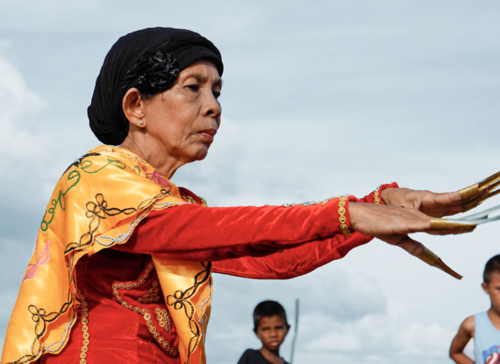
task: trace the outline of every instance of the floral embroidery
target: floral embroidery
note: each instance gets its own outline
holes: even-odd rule
[[[212,293],[212,289],[210,279],[208,284],[205,288],[201,293],[200,302],[196,307],[196,320],[200,323],[202,332],[202,337],[205,341],[207,328],[209,318],[207,314],[207,309],[205,309],[205,306],[209,305]]]
[[[192,336],[187,346],[188,351],[187,354],[187,364],[190,363],[191,356],[195,351],[202,337],[203,326],[201,329],[196,321],[196,310],[191,301],[190,301],[197,291],[207,280],[210,287],[210,278],[212,266],[212,262],[201,262],[200,264],[204,269],[194,276],[194,284],[185,291],[177,290],[171,295],[166,296],[166,303],[168,307],[171,307],[175,310],[183,310],[189,321],[189,326]]]
[[[41,231],[47,231],[55,216],[56,211],[58,205],[62,211],[66,211],[66,202],[65,197],[68,192],[75,186],[80,182],[81,176],[77,170],[72,170],[67,176],[67,181],[71,181],[74,180],[72,184],[63,192],[62,190],[59,191],[57,199],[52,199],[49,205],[50,206],[45,213],[41,225]]]
[[[144,166],[142,168],[145,173],[146,171],[146,177],[157,184],[166,189],[170,192],[171,186],[171,185],[167,179],[158,172],[155,169],[153,173],[149,173],[147,172],[147,168],[148,167]]]
[[[129,304],[121,296],[119,290],[137,288],[145,282],[154,268],[154,265],[151,261],[144,272],[138,280],[131,283],[112,283],[113,294],[117,302],[119,302],[123,307],[142,315],[152,336],[156,339],[162,348],[169,353],[172,357],[176,357],[179,353],[179,351],[175,349],[163,338],[154,325],[153,321],[151,319],[151,315],[146,308]],[[155,311],[160,326],[170,334],[171,332],[171,327],[170,318],[167,310],[161,310],[157,307]],[[138,302],[144,303],[155,302],[159,301],[159,296],[157,296],[160,290],[158,286],[158,282],[154,281],[148,294],[138,299]]]
[[[82,235],[81,236],[79,242],[72,242],[67,245],[66,248],[65,254],[85,246],[92,244],[94,240],[94,234],[100,227],[101,220],[106,220],[108,216],[116,216],[122,214],[127,215],[127,216],[137,212],[140,208],[135,208],[131,207],[123,209],[108,207],[108,203],[104,198],[103,194],[99,193],[94,197],[96,202],[88,201],[86,204],[86,210],[85,216],[89,219],[88,232]]]
[[[35,264],[32,264],[28,265],[26,273],[24,277],[23,282],[29,279],[33,279],[38,273],[39,267],[46,264],[50,261],[50,241],[49,239],[42,249],[37,258]]]

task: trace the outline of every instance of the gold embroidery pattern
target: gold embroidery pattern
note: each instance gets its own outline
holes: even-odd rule
[[[379,192],[379,188],[381,187],[378,187],[374,192],[374,203],[376,204],[380,204]]]
[[[201,202],[201,204],[203,207],[207,207],[207,203],[205,199],[202,197],[198,196]]]
[[[167,310],[163,309],[162,311],[160,308],[156,308],[155,311],[157,320],[159,321],[159,326],[163,328],[170,334],[171,334],[171,326],[170,317],[168,314]]]
[[[194,285],[186,290],[184,291],[179,290],[175,291],[173,295],[169,295],[165,298],[167,306],[171,307],[176,310],[184,310],[185,313],[189,321],[189,327],[193,336],[189,341],[187,348],[188,349],[187,356],[187,364],[189,364],[191,356],[195,351],[202,337],[202,333],[198,324],[195,319],[195,308],[190,300],[196,293],[201,285],[210,280],[212,266],[212,262],[201,262],[201,267],[206,268],[195,275],[194,280]]]
[[[149,289],[149,293],[143,296],[138,299],[138,302],[143,303],[149,303],[156,302],[160,301],[160,297],[159,292],[160,294],[159,282],[155,280],[152,284],[152,288]]]
[[[187,195],[188,196],[180,196],[189,203],[191,204],[195,204],[195,205],[197,204],[195,200],[191,196]]]
[[[152,320],[151,319],[151,315],[146,308],[141,308],[141,307],[128,304],[120,295],[119,290],[125,289],[129,290],[133,288],[137,288],[141,285],[144,284],[150,273],[154,267],[154,265],[151,261],[148,265],[144,273],[136,282],[124,284],[125,283],[113,283],[112,287],[115,298],[123,307],[142,315],[148,327],[148,329],[152,335],[158,342],[172,357],[176,357],[179,353],[178,350],[174,349],[161,335],[156,329]],[[167,310],[160,310],[161,316],[161,320],[159,319],[160,323],[163,323],[163,326],[159,325],[170,333],[170,318]],[[147,303],[143,298],[147,296],[150,300],[152,291],[159,293],[158,282],[154,280],[153,284],[153,288],[150,289],[148,294],[140,298],[142,302]],[[160,316],[157,311],[159,307],[155,311],[157,318]]]
[[[338,203],[339,207],[338,211],[339,215],[339,219],[340,227],[344,235],[350,235],[351,233],[349,230],[347,224],[346,226],[347,219],[345,216],[346,210],[344,206],[346,205],[346,196],[341,196]]]
[[[80,301],[82,308],[82,318],[83,344],[81,349],[80,360],[80,364],[86,364],[86,358],[88,350],[89,340],[88,325],[88,310],[87,303],[83,294],[77,289],[76,296],[78,301]]]
[[[331,200],[337,198],[333,196],[320,201],[309,201],[302,203],[297,204],[295,203],[288,203],[282,204],[282,206],[287,207],[293,206],[297,206],[301,205],[306,207],[307,206],[315,205],[320,204],[323,206],[328,202]]]

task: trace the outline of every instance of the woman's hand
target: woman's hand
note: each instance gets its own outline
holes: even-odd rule
[[[454,229],[444,230],[431,230],[431,217],[409,206],[405,207],[387,206],[364,203],[350,202],[348,207],[351,229],[366,235],[373,236],[390,244],[398,246],[402,248],[411,254],[417,256],[424,250],[424,246],[420,243],[408,237],[409,233],[423,232],[441,235],[452,234],[456,231]]]
[[[381,195],[383,202],[389,206],[411,208],[418,210],[430,216],[435,217],[451,216],[463,211],[462,198],[459,192],[443,193],[435,193],[428,191],[421,191],[404,188],[387,188],[382,191]]]

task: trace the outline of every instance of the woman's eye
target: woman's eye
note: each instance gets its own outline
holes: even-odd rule
[[[197,85],[188,85],[187,87],[194,91],[198,91],[199,90],[199,86]]]
[[[217,100],[221,95],[221,91],[217,90],[215,90],[214,89],[213,94]]]

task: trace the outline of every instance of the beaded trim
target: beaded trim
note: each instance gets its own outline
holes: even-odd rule
[[[76,294],[77,301],[80,301],[82,308],[82,320],[83,344],[81,349],[80,360],[80,364],[86,364],[86,358],[88,350],[89,340],[88,325],[88,310],[87,303],[83,294],[77,289]]]
[[[146,303],[159,302],[160,300],[159,291],[160,293],[159,282],[155,280],[152,284],[152,288],[149,289],[149,293],[139,298],[138,299],[137,301],[141,303]]]
[[[347,225],[346,226],[347,219],[345,216],[346,210],[344,206],[346,205],[346,200],[347,196],[341,196],[339,199],[338,205],[339,207],[338,211],[339,215],[339,219],[340,227],[344,235],[350,235],[351,233]]]
[[[148,265],[142,276],[136,282],[128,283],[113,283],[112,287],[115,298],[123,307],[142,315],[148,327],[148,329],[152,335],[164,349],[173,357],[178,355],[179,351],[173,348],[161,335],[156,329],[152,320],[151,319],[151,315],[146,308],[142,308],[138,306],[130,305],[120,296],[119,290],[125,289],[129,290],[133,288],[137,288],[145,282],[155,265],[151,262]],[[159,326],[166,330],[170,335],[171,331],[171,324],[169,315],[167,310],[162,310],[156,307],[155,312],[159,322]],[[151,296],[151,293],[159,293],[158,282],[154,280],[153,284],[153,288],[150,289],[148,294],[138,299],[138,301],[146,303],[155,302],[159,301],[159,296]]]
[[[159,321],[159,326],[163,328],[170,334],[171,334],[171,326],[170,317],[167,310],[163,309],[162,311],[158,306],[155,310],[157,320]]]
[[[192,204],[197,204],[196,200],[192,197],[188,195],[184,196],[180,196],[189,203]],[[201,206],[206,207],[207,207],[207,203],[205,199],[202,197],[198,196],[198,197],[200,200],[200,202]]]
[[[195,204],[195,205],[197,204],[193,197],[192,197],[188,195],[186,196],[180,196],[189,203],[191,204]]]
[[[378,186],[374,192],[374,203],[376,204],[380,204],[379,191],[379,190],[381,186]]]
[[[286,203],[282,205],[282,206],[286,207],[302,205],[303,206],[308,206],[318,204],[324,205],[329,201],[337,197],[333,196],[331,197],[330,197],[321,201],[309,201],[302,203],[297,204],[295,203]]]

